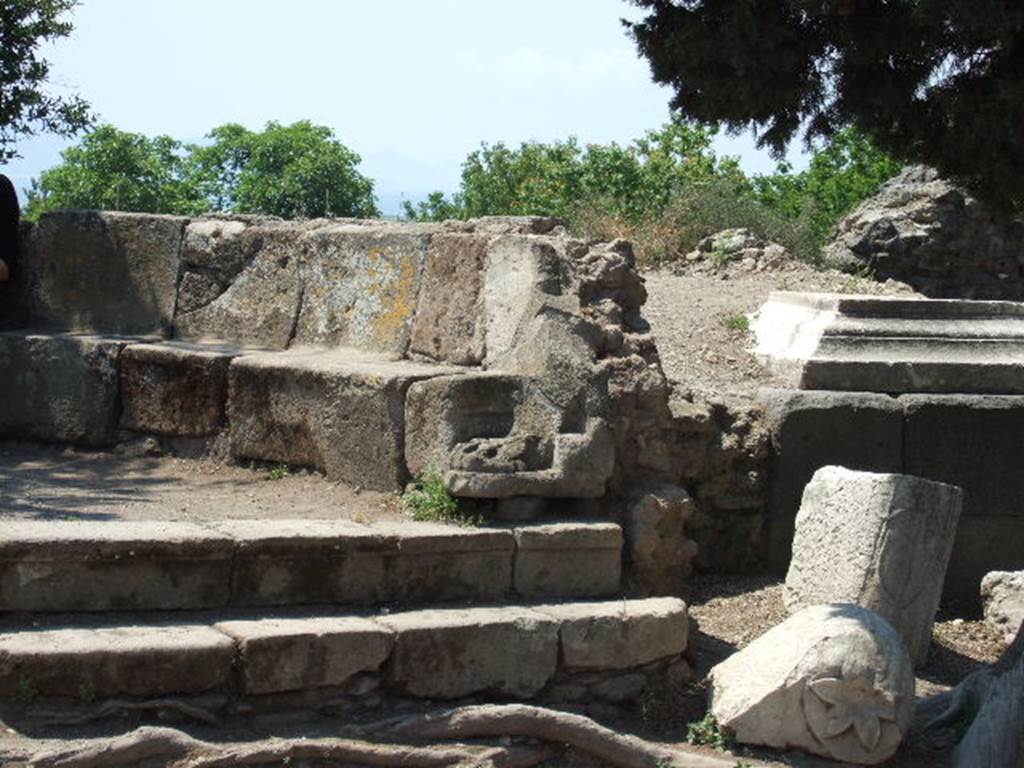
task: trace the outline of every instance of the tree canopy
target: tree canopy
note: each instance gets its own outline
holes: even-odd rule
[[[642,21],[627,23],[642,55],[648,59],[655,81],[674,89],[673,105],[695,121],[723,124],[734,132],[754,127],[760,145],[780,154],[798,133],[808,142],[830,138],[845,127],[857,125],[881,148],[901,160],[927,163],[996,206],[1019,210],[1024,206],[1024,144],[1018,135],[1024,120],[1024,5],[1017,0],[630,0],[647,11]]]
[[[221,126],[209,133],[210,145],[185,145],[167,136],[148,137],[103,125],[89,132],[79,144],[63,151],[61,164],[42,173],[30,190],[26,216],[32,218],[47,210],[65,207],[96,208],[191,215],[209,211],[270,214],[288,218],[328,216],[368,217],[377,215],[372,181],[356,170],[361,158],[335,139],[331,129],[303,121],[287,126],[272,122],[256,133],[234,123]]]
[[[43,131],[67,136],[75,134],[87,126],[91,119],[87,103],[77,96],[57,94],[46,88],[50,70],[48,61],[40,57],[39,49],[42,44],[68,35],[73,26],[62,17],[77,4],[77,0],[4,0],[0,9],[0,163],[17,157],[16,143],[19,138]]]

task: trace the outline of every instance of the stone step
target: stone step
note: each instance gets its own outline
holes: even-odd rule
[[[890,394],[927,393],[1024,394],[1024,304],[1005,302],[899,299],[895,298],[773,292],[758,313],[752,326],[757,338],[756,353],[783,383],[802,389],[882,392]]]
[[[521,599],[604,597],[619,594],[623,535],[619,524],[581,521],[474,528],[415,522],[361,524],[345,520],[230,520],[206,523],[155,521],[5,521],[0,528],[0,611],[51,612],[104,611],[150,611],[315,604],[356,605]]]
[[[226,694],[226,702],[260,701],[277,707],[269,697],[305,691],[329,694],[332,700],[368,705],[381,697],[451,699],[477,694],[524,699],[570,700],[594,697],[616,700],[638,696],[652,679],[689,673],[682,656],[688,645],[687,605],[677,598],[652,598],[643,600],[453,607],[360,615],[339,613],[289,617],[263,616],[223,619],[215,615],[187,621],[159,613],[143,622],[43,627],[0,634],[0,697],[27,703],[38,696],[79,698],[87,701],[120,696],[146,697]]]

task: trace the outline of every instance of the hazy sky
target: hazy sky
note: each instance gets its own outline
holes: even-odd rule
[[[622,0],[154,0],[85,0],[73,13],[75,32],[48,50],[56,83],[86,96],[102,120],[127,130],[197,141],[214,126],[233,121],[257,129],[270,119],[286,123],[305,118],[332,127],[340,140],[363,157],[362,171],[374,179],[384,213],[395,213],[402,196],[416,201],[432,189],[455,190],[462,159],[482,142],[548,140],[575,135],[583,142],[626,142],[667,120],[669,91],[652,84],[646,63],[639,58],[619,19],[637,12]],[[42,170],[57,163],[64,143],[51,137],[23,141],[19,148],[24,156],[4,169],[20,189]],[[739,155],[748,172],[771,171],[774,163],[746,137],[718,139],[719,152]]]

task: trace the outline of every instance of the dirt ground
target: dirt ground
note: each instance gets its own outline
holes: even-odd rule
[[[159,520],[200,521],[227,519],[347,518],[359,522],[402,518],[396,495],[367,491],[327,480],[321,473],[270,466],[237,466],[215,458],[196,459],[165,456],[140,456],[26,443],[0,443],[0,519],[43,520],[51,519],[102,520]]]
[[[649,297],[643,312],[656,339],[665,374],[683,390],[702,400],[750,399],[759,388],[772,385],[772,378],[748,350],[752,343],[751,334],[742,327],[742,318],[758,310],[772,291],[802,291],[888,295],[914,295],[907,285],[891,281],[881,283],[831,270],[817,270],[803,263],[790,260],[770,270],[750,271],[735,263],[728,263],[715,270],[704,269],[687,271],[680,265],[643,273]]]

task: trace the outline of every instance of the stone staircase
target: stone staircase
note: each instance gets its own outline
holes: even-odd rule
[[[669,674],[686,677],[687,606],[677,598],[621,599],[622,531],[616,523],[579,521],[470,529],[432,523],[360,524],[342,521],[242,520],[205,525],[179,522],[5,522],[0,536],[0,696],[9,706],[30,705],[36,697],[86,700],[112,697],[215,696],[218,709],[289,706],[327,700],[371,707],[389,699],[456,699],[469,696],[565,701],[600,700],[614,702],[639,695],[652,681]]]
[[[367,708],[394,699],[531,698],[558,703],[634,699],[655,680],[685,679],[688,624],[686,604],[674,597],[628,599],[627,594],[663,593],[681,581],[693,552],[681,536],[690,498],[673,481],[667,384],[639,313],[645,295],[626,243],[595,246],[571,239],[550,219],[495,219],[437,225],[342,221],[286,222],[257,218],[205,219],[68,211],[48,214],[28,234],[16,280],[0,292],[0,438],[102,448],[148,439],[167,451],[221,450],[232,459],[311,468],[360,492],[397,492],[412,477],[435,472],[456,496],[472,497],[492,523],[476,529],[430,523],[266,518],[137,520],[120,515],[114,502],[85,521],[5,516],[0,498],[0,708],[33,706],[37,697],[82,703],[113,697],[202,699],[202,706],[228,712],[332,702]]]

